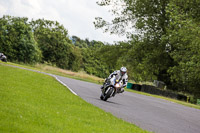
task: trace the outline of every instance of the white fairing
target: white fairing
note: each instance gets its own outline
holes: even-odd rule
[[[113,76],[110,80],[112,85],[116,84],[115,83],[115,76]]]
[[[120,71],[121,70],[118,70],[114,71],[114,72],[110,74],[108,78],[110,78],[116,76],[116,77],[119,81],[120,77],[122,81],[126,81],[124,82],[124,86],[126,86],[128,81],[128,76],[126,72],[122,77]]]
[[[117,76],[113,76],[110,80],[111,84],[114,85],[115,85],[115,80],[119,80],[120,78],[118,75]],[[122,81],[122,79],[119,83],[120,88],[121,88],[123,84]]]

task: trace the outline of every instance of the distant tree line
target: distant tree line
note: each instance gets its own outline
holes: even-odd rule
[[[68,32],[63,25],[59,24],[59,22],[42,19],[34,20],[29,21],[27,17],[14,17],[4,15],[0,20],[0,52],[3,52],[7,57],[9,61],[27,63],[31,64],[36,63],[45,63],[65,69],[74,71],[78,71],[82,70],[90,74],[98,76],[104,78],[108,76],[110,72],[114,70],[114,68],[111,68],[107,63],[102,60],[98,54],[98,52],[101,48],[105,46],[103,42],[93,40],[91,41],[88,39],[83,40],[76,36],[69,37]]]

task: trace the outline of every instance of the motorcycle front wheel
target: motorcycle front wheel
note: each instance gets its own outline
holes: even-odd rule
[[[100,99],[103,100],[104,98],[103,94],[101,94]]]
[[[100,96],[101,100],[107,101],[108,98],[110,98],[113,91],[113,88],[111,87],[107,88],[110,90],[107,90],[104,92],[105,93]]]

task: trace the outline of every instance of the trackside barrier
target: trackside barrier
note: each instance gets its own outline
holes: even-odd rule
[[[127,89],[131,89],[133,85],[132,83],[127,83]]]
[[[130,85],[127,84],[127,88],[135,90],[144,92],[157,95],[168,97],[180,100],[189,102],[190,99],[186,96],[181,94],[178,94],[174,92],[167,90],[160,89],[154,86],[148,85],[132,84],[133,85],[128,84]],[[200,98],[199,100],[199,106],[200,104]]]

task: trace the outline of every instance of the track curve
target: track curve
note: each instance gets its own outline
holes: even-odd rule
[[[134,124],[144,129],[158,133],[200,133],[200,110],[188,107],[181,105],[165,100],[148,96],[133,93],[129,92],[125,92],[122,94],[117,95],[113,98],[109,98],[107,102],[100,100],[100,85],[68,78],[60,76],[56,76],[57,78],[68,86],[79,96],[86,101],[106,111],[111,113],[115,116]]]
[[[95,84],[78,80],[68,78],[47,73],[12,65],[6,65],[8,66],[15,67],[45,74],[53,77],[68,88],[72,93],[79,96],[86,101],[106,111],[111,113],[115,116],[129,122],[134,124],[146,130],[155,132],[156,133],[200,133],[200,110],[188,107],[178,104],[165,100],[148,96],[138,94],[129,92],[125,92],[122,94],[117,95],[113,98],[109,98],[107,102],[100,100],[100,96],[101,92],[100,89],[100,85]]]

